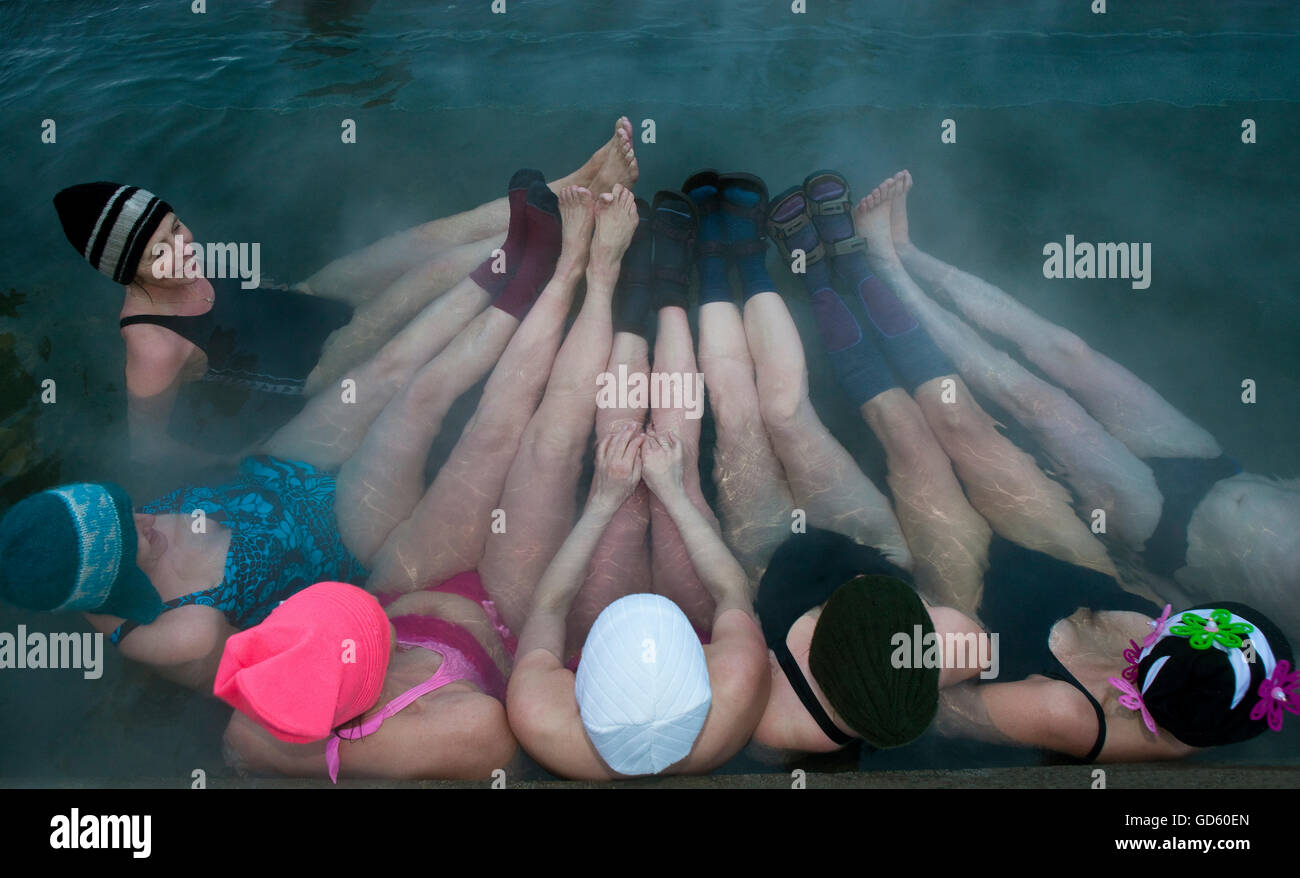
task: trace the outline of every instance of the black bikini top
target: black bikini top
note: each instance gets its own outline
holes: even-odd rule
[[[876,549],[864,546],[840,534],[811,527],[807,533],[791,535],[775,552],[760,582],[755,605],[764,638],[801,702],[829,739],[843,747],[856,739],[837,727],[818,699],[787,646],[786,640],[790,627],[807,611],[825,603],[840,586],[860,575],[890,575],[911,583],[910,575],[891,563]]]

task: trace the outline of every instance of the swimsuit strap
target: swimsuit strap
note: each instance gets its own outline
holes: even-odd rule
[[[209,596],[215,596],[220,592],[222,584],[210,588],[194,592],[162,602],[163,612],[186,605],[200,603],[200,599]],[[132,620],[126,620],[110,634],[110,641],[114,646],[119,645],[122,638],[141,626],[139,622]],[[222,610],[228,621],[231,617],[230,614]]]
[[[808,712],[815,720],[824,733],[836,744],[843,746],[852,742],[854,738],[841,731],[824,709],[802,673],[788,647],[782,643],[777,646],[771,647],[793,689]]]
[[[1091,705],[1096,715],[1098,723],[1098,733],[1093,746],[1087,755],[1082,759],[1086,763],[1093,763],[1100,755],[1106,741],[1107,727],[1105,716],[1102,706],[1086,687],[1058,660],[1057,665],[1060,670],[1044,672],[1044,676],[1054,680],[1065,682],[1071,685],[1081,692]]]
[[[339,729],[332,733],[326,744],[326,760],[331,781],[336,783],[340,763],[339,756],[339,743],[341,739],[354,741],[375,733],[387,719],[399,712],[420,697],[466,677],[467,669],[472,669],[472,663],[457,650],[452,647],[440,645],[439,652],[443,660],[437,671],[431,677],[407,690],[384,706],[379,713],[364,721],[357,727]],[[429,648],[425,643],[400,639],[396,640],[399,646]]]
[[[164,315],[144,314],[130,316],[119,320],[119,327],[124,328],[131,325],[146,324],[157,325],[174,332],[201,349],[207,343],[214,320],[213,309],[198,315]]]

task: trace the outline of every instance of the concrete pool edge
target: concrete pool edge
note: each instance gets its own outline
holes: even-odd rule
[[[1104,770],[1107,789],[1300,789],[1300,766],[1196,766],[1145,763],[1098,766],[1043,766],[978,769],[863,772],[806,772],[802,780],[807,789],[1089,789],[1095,784],[1093,771]],[[795,781],[790,773],[766,773],[654,778],[613,783],[542,780],[505,781],[506,788],[531,789],[790,789]],[[0,789],[189,789],[191,779],[170,777],[130,779],[72,779],[0,778]],[[304,779],[218,777],[210,779],[207,789],[328,789],[334,785],[322,780]],[[339,788],[368,789],[487,789],[491,781],[424,781],[350,780],[339,783]]]

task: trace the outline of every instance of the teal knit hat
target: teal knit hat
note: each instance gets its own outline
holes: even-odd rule
[[[50,489],[28,497],[12,507],[0,522],[0,597],[19,607],[36,611],[85,611],[117,616],[145,624],[153,621],[165,608],[155,588],[135,563],[138,544],[129,495],[118,485],[106,483],[78,483]]]

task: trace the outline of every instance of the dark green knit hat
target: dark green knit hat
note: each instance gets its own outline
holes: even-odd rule
[[[0,598],[21,608],[37,611],[81,611],[114,615],[144,624],[152,622],[165,608],[154,586],[135,563],[138,544],[129,495],[120,486],[106,483],[77,483],[50,489],[28,497],[13,506],[0,522]]]
[[[896,650],[892,640],[901,633],[912,639],[918,627],[923,638],[934,631],[932,620],[916,592],[905,581],[889,575],[858,576],[837,589],[823,608],[813,634],[809,656],[809,668],[828,701],[844,722],[872,746],[881,749],[903,746],[919,737],[929,726],[937,712],[939,667],[895,667],[891,659]]]

